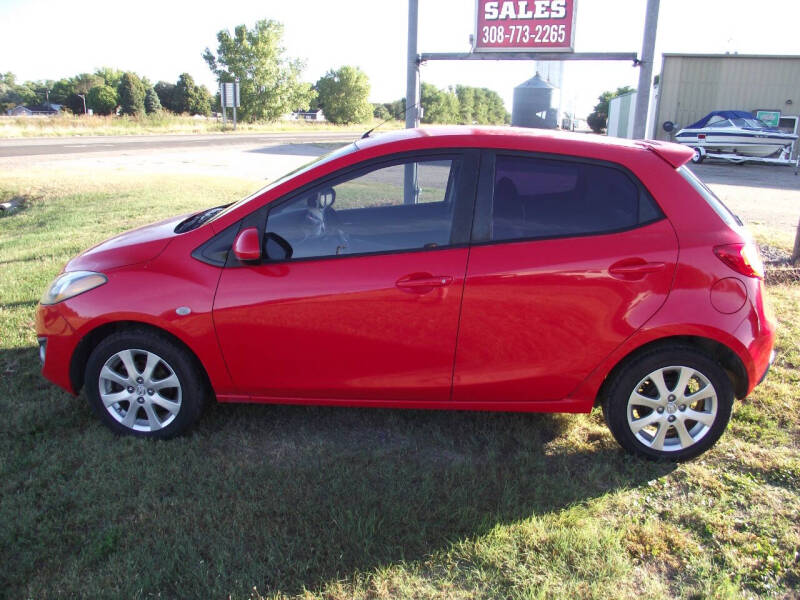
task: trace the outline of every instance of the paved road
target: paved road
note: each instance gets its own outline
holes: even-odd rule
[[[39,138],[31,139],[21,138],[0,140],[0,157],[13,157],[72,154],[100,152],[139,151],[210,147],[223,147],[285,143],[320,142],[351,142],[359,137],[358,132],[288,132],[284,133],[188,135],[126,136],[103,136],[60,138]]]

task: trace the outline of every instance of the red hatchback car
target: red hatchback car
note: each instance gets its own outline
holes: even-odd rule
[[[601,404],[610,430],[625,449],[652,458],[690,459],[712,446],[727,426],[734,398],[744,398],[765,375],[773,356],[774,320],[766,306],[758,250],[742,224],[685,166],[693,152],[684,146],[519,129],[446,128],[405,131],[359,140],[282,178],[243,201],[128,232],[94,247],[71,261],[45,293],[36,315],[43,375],[73,394],[85,386],[90,405],[113,431],[164,439],[184,431],[199,417],[205,401],[246,402],[511,411],[586,412]]]

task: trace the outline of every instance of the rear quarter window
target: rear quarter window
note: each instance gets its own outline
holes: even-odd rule
[[[678,169],[678,173],[684,178],[728,226],[735,228],[743,225],[742,221],[729,208],[686,166],[683,166]]]

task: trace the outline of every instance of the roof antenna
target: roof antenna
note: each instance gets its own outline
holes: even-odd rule
[[[365,132],[359,139],[365,139],[369,137],[372,132],[379,128],[390,120],[399,120],[401,116],[404,117],[409,110],[417,108],[420,104],[416,104],[410,107],[409,107],[400,115],[395,114],[391,116],[374,127]]]

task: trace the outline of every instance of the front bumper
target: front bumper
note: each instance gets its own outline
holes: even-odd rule
[[[36,329],[39,346],[39,356],[42,363],[42,374],[47,379],[71,393],[75,394],[70,375],[70,366],[72,357],[78,342],[77,336],[74,330],[60,312],[60,305],[38,305],[36,311]]]
[[[43,368],[46,360],[46,355],[47,337],[38,337],[39,353],[39,357]]]

